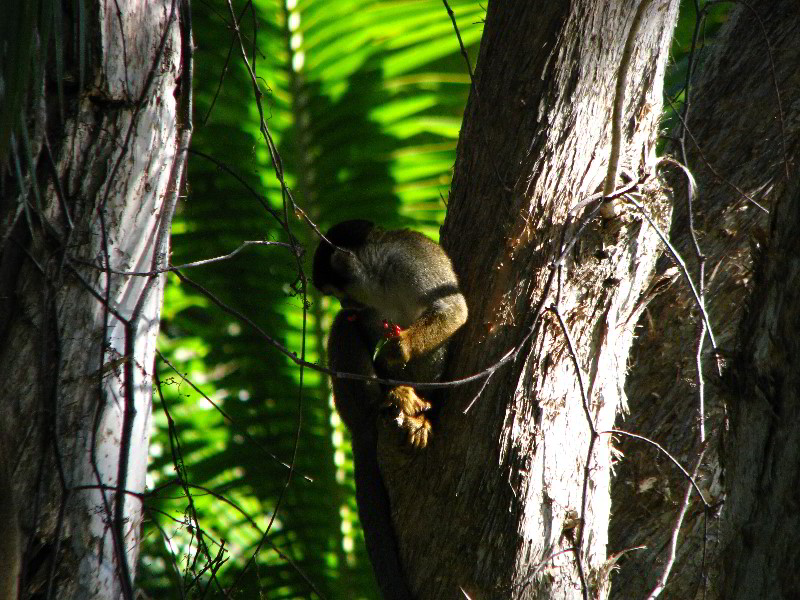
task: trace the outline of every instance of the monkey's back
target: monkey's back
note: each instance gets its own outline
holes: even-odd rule
[[[383,230],[377,228],[370,236],[361,253],[361,259],[367,274],[366,281],[370,283],[358,290],[359,301],[368,306],[376,307],[379,317],[402,327],[407,327],[417,320],[426,311],[445,312],[452,310],[452,306],[463,301],[450,259],[439,245],[420,233],[408,230]]]

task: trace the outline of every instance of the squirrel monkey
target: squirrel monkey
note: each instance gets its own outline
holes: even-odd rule
[[[329,334],[328,355],[330,367],[339,372],[418,382],[434,382],[442,378],[448,341],[467,319],[467,307],[449,258],[440,246],[423,235],[409,230],[385,230],[364,219],[340,222],[329,230],[315,252],[313,263],[313,283],[322,293],[335,295],[343,303]],[[352,436],[357,501],[368,552],[384,599],[405,600],[412,598],[404,579],[391,520],[389,501],[379,469],[377,457],[378,416],[387,410],[412,447],[423,448],[428,444],[432,426],[424,413],[432,406],[409,385],[399,385],[386,389],[374,381],[333,378],[334,405]]]
[[[346,319],[361,331],[370,360],[375,353],[375,372],[382,377],[407,381],[432,382],[439,380],[443,374],[447,341],[467,320],[467,307],[449,258],[438,244],[421,234],[408,230],[387,231],[366,220],[350,220],[335,225],[326,236],[330,244],[323,240],[316,250],[313,266],[313,283],[322,293],[335,295],[349,311]],[[432,429],[424,413],[431,404],[420,397],[410,385],[399,385],[388,390],[385,406],[394,409],[398,426],[407,432],[409,444],[417,448],[425,448]],[[361,362],[353,355],[353,349],[329,342],[329,355],[332,363],[342,364],[342,371],[349,373],[346,362]],[[343,353],[349,357],[343,361],[339,355]]]

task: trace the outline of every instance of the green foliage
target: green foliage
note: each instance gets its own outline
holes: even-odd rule
[[[195,128],[189,167],[189,191],[177,214],[173,230],[173,265],[228,254],[246,240],[290,241],[285,226],[307,251],[300,261],[283,246],[251,246],[229,260],[183,272],[251,322],[231,314],[189,283],[171,276],[166,292],[160,349],[173,366],[157,361],[163,401],[155,396],[148,525],[139,568],[139,582],[154,598],[223,597],[221,590],[236,583],[239,598],[314,598],[314,589],[327,598],[377,598],[357,521],[348,437],[331,406],[326,378],[310,368],[301,368],[266,337],[308,362],[324,363],[323,342],[334,306],[315,295],[298,270],[308,270],[317,236],[283,195],[259,127],[259,111],[225,3],[195,3]],[[444,209],[469,77],[445,6],[436,1],[312,0],[260,1],[234,4],[249,60],[259,78],[266,124],[278,147],[286,179],[300,207],[322,230],[342,219],[364,216],[391,227],[412,226],[436,238]],[[693,3],[685,1],[666,90],[680,101],[694,25]],[[483,10],[476,1],[451,2],[473,63],[482,27]],[[717,27],[725,15],[712,13],[708,27]],[[290,482],[288,464],[295,465]]]
[[[155,395],[150,477],[150,517],[140,559],[139,582],[154,598],[217,597],[237,579],[238,598],[315,598],[312,585],[326,598],[377,598],[358,526],[348,437],[332,408],[326,376],[299,366],[267,340],[266,335],[308,362],[324,363],[323,342],[334,306],[315,295],[299,272],[299,264],[307,274],[317,235],[285,200],[259,129],[258,109],[226,4],[195,4],[195,127],[189,166],[189,191],[177,214],[173,230],[173,265],[228,254],[246,240],[291,241],[279,218],[307,251],[299,263],[290,249],[280,246],[249,246],[232,259],[182,272],[260,328],[226,312],[204,293],[175,277],[168,279],[160,349],[175,370],[159,359],[157,367],[164,401]],[[339,220],[359,216],[390,226],[412,226],[436,238],[444,210],[469,78],[447,10],[437,2],[352,0],[235,3],[248,59],[257,73],[267,125],[279,149],[286,179],[301,209],[323,230]],[[473,62],[482,28],[483,10],[477,2],[450,2]],[[269,533],[252,566],[245,567],[268,529]],[[287,463],[295,465],[289,484]]]

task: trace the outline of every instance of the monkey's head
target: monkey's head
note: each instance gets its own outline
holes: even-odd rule
[[[359,279],[360,262],[357,256],[359,250],[363,248],[375,226],[371,221],[360,219],[342,221],[329,229],[325,236],[330,243],[321,240],[314,254],[312,280],[315,287],[325,295],[333,294],[341,299],[347,296],[347,289]]]

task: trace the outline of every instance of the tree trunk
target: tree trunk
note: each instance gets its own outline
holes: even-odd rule
[[[443,241],[452,256],[470,307],[470,318],[451,357],[454,377],[483,371],[513,350],[507,363],[476,382],[449,390],[437,416],[432,447],[423,454],[407,456],[382,443],[382,461],[407,577],[419,598],[553,598],[604,597],[608,586],[606,546],[610,504],[609,489],[612,438],[604,433],[626,402],[622,387],[635,325],[659,249],[658,234],[635,208],[623,205],[619,219],[585,219],[598,203],[579,204],[603,188],[610,151],[612,109],[620,66],[639,1],[593,2],[490,2],[473,88],[464,118]],[[653,178],[655,140],[661,108],[662,79],[679,2],[646,3],[634,34],[621,120],[621,162],[629,178],[647,180],[638,188],[649,216],[664,227],[669,221],[669,204]],[[576,244],[565,252],[583,222],[589,223]]]
[[[718,375],[708,342],[703,353],[706,449],[697,479],[713,509],[706,513],[697,495],[693,495],[679,539],[677,558],[663,598],[800,598],[797,492],[800,465],[797,325],[800,320],[795,299],[800,288],[797,267],[800,196],[796,163],[800,140],[799,16],[796,2],[759,0],[735,9],[712,54],[704,60],[691,92],[686,143],[688,165],[697,179],[699,189],[690,224],[685,194],[678,194],[671,236],[697,282],[699,267],[690,232],[692,222],[705,260],[707,308],[721,356],[722,376]],[[630,412],[623,427],[657,440],[691,470],[700,449],[698,386],[696,359],[698,312],[684,284],[675,284],[650,305],[633,354],[633,370],[627,386]],[[635,440],[622,440],[623,460],[613,487],[614,518],[610,532],[612,552],[645,545],[646,549],[627,553],[613,582],[615,598],[645,598],[663,571],[675,518],[686,491],[687,481],[665,459]],[[767,215],[753,201],[770,210]]]
[[[58,103],[54,82],[60,70],[45,64],[47,77],[32,83],[45,89],[38,104],[28,107],[28,130],[19,136],[31,149],[17,143],[11,161],[33,169],[5,178],[2,211],[2,262],[0,274],[0,375],[5,391],[0,421],[22,534],[21,597],[77,598],[133,598],[132,582],[137,556],[146,468],[151,408],[151,377],[163,290],[163,276],[132,277],[120,271],[152,271],[166,266],[170,225],[183,167],[184,149],[188,143],[190,85],[189,56],[188,22],[177,1],[94,3],[84,15],[63,12],[64,32],[84,31],[54,50],[67,65],[65,104]],[[89,49],[85,55],[69,54],[79,47]],[[74,84],[85,78],[83,90]]]

